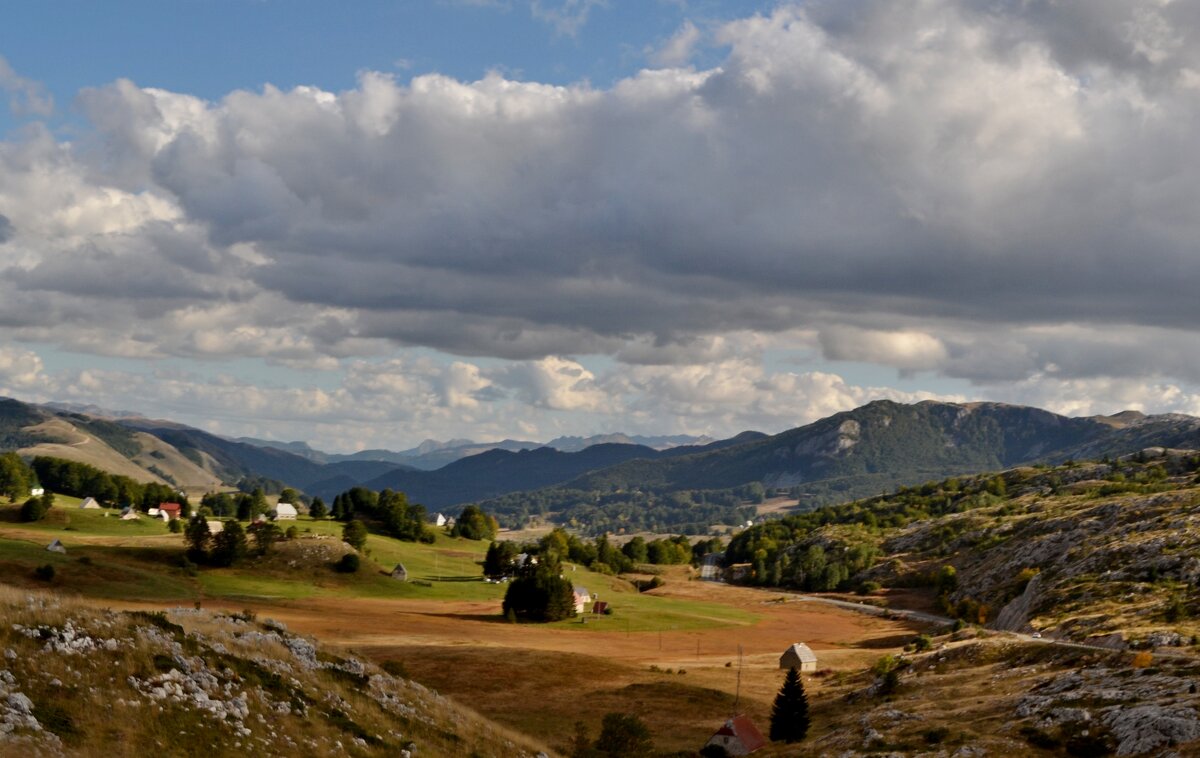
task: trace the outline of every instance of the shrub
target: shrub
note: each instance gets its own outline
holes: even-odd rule
[[[1153,655],[1148,651],[1141,651],[1134,655],[1131,661],[1131,666],[1135,668],[1145,668],[1151,665],[1153,661]]]
[[[410,677],[403,662],[397,659],[390,659],[383,662],[380,666],[385,673],[395,677],[406,678]]]
[[[950,735],[950,730],[945,727],[936,727],[922,731],[922,736],[927,743],[932,745],[942,743]]]
[[[360,567],[360,557],[354,553],[347,553],[339,560],[335,567],[336,570],[341,573],[356,573]]]
[[[913,642],[914,651],[923,652],[932,648],[932,640],[928,635],[922,634],[915,638]]]
[[[866,595],[881,589],[881,583],[874,581],[865,581],[858,586],[857,591],[858,595]]]
[[[41,520],[46,514],[47,509],[42,499],[35,497],[27,500],[23,505],[20,511],[20,519],[24,522],[33,522]]]
[[[49,582],[53,580],[56,572],[54,566],[48,564],[44,564],[34,569],[34,577],[39,580]]]
[[[181,533],[183,529],[180,519],[173,519],[168,522],[168,529],[171,533],[176,534]]]
[[[298,528],[295,526],[289,526],[285,533],[285,537],[289,542],[298,538],[299,532]]]

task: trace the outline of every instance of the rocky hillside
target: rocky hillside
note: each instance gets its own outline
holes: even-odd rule
[[[931,651],[880,660],[872,670],[830,682],[815,708],[824,726],[813,739],[795,746],[790,756],[826,756],[913,755],[976,758],[987,756],[1186,756],[1200,752],[1200,700],[1195,683],[1196,669],[1194,661],[1065,648],[1038,642],[1018,642],[998,638],[978,639],[967,631],[934,639]]]
[[[1192,646],[1200,635],[1200,522],[1200,457],[1191,451],[1156,450],[1108,462],[1014,469],[1001,474],[948,480],[900,490],[894,494],[791,517],[749,529],[733,541],[729,560],[751,563],[752,581],[814,590],[844,590],[858,587],[927,588],[944,614],[1015,631],[1031,631],[1111,647]]]
[[[225,615],[190,609],[161,613],[94,611],[51,596],[0,589],[0,650],[0,754],[29,756],[260,755],[385,756],[535,756],[538,748],[421,686],[354,657],[331,653],[270,620],[257,621],[247,614]]]

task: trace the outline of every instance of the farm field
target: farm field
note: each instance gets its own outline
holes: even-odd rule
[[[330,567],[343,551],[339,523],[301,519],[296,524],[301,538],[279,545],[273,554],[230,569],[180,568],[183,539],[155,520],[123,522],[100,511],[79,511],[64,497],[43,523],[19,524],[13,506],[0,507],[0,568],[7,583],[20,587],[47,587],[32,576],[33,567],[48,563],[57,569],[51,588],[102,607],[156,609],[199,603],[210,609],[247,610],[284,622],[290,629],[379,661],[398,661],[412,678],[510,728],[564,750],[580,721],[595,735],[605,712],[637,712],[651,727],[659,750],[695,750],[736,706],[766,728],[771,701],[781,681],[777,657],[791,642],[806,641],[816,652],[828,676],[807,678],[817,720],[823,718],[819,692],[839,672],[855,672],[908,643],[919,630],[907,622],[872,617],[813,603],[788,602],[782,593],[695,581],[687,567],[673,567],[664,572],[665,586],[640,594],[627,581],[566,564],[572,581],[611,603],[615,613],[542,625],[505,623],[499,611],[505,585],[482,582],[479,569],[487,544],[439,535],[434,545],[405,543],[372,534],[362,570],[353,576],[334,573]],[[411,581],[400,583],[386,575],[398,563],[405,564]],[[65,555],[46,552],[45,545],[57,537],[68,547]],[[739,645],[742,651],[739,689]]]

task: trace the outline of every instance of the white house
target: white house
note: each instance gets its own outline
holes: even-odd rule
[[[435,522],[438,527],[444,527],[447,523],[447,519],[442,513],[438,513],[435,518]]]
[[[587,612],[587,607],[591,600],[591,595],[584,587],[576,586],[573,589],[575,608],[576,614],[583,614]]]
[[[156,507],[152,507],[148,509],[147,514],[148,516],[156,518],[160,517],[161,513],[160,509]]]
[[[40,487],[34,487],[30,489],[30,495],[34,497],[38,497],[43,496],[45,492],[44,488]]]
[[[79,507],[81,509],[100,509],[101,505],[92,497],[88,497],[84,499]]]
[[[296,508],[293,504],[285,503],[278,503],[275,508],[276,520],[295,520],[298,514]]]
[[[139,514],[136,509],[127,506],[122,511],[120,516],[121,520],[135,520],[139,518]]]
[[[817,659],[814,653],[806,644],[797,642],[790,646],[780,658],[779,667],[785,669],[795,668],[799,671],[816,671]]]

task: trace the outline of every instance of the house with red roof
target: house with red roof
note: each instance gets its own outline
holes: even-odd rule
[[[178,503],[168,502],[170,503],[162,503],[158,506],[160,517],[165,521],[175,520],[181,518],[182,512],[182,506]]]
[[[746,715],[738,715],[727,720],[724,724],[709,740],[704,747],[712,745],[721,746],[729,756],[740,756],[750,754],[767,745],[768,742]]]

